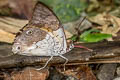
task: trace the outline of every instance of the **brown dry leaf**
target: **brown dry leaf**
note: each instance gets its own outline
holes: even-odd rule
[[[112,36],[117,36],[117,32],[120,30],[120,25],[119,21],[120,23],[120,18],[118,18],[114,16],[108,14],[108,16],[107,13],[105,19],[106,17],[106,23],[108,24],[104,25],[103,25],[101,34],[102,33],[106,33],[114,35]]]
[[[110,10],[110,14],[115,16],[120,17],[120,6],[118,6],[118,7],[111,11]]]
[[[14,39],[15,35],[15,34],[12,33],[17,33],[19,30],[20,29],[26,24],[28,23],[28,20],[22,20],[14,18],[6,17],[0,17],[0,41],[5,42],[12,43]]]
[[[120,18],[118,18],[114,16],[104,13],[102,14],[100,14],[93,18],[90,19],[93,21],[93,22],[98,24],[102,26],[98,26],[101,27],[102,30],[101,33],[106,33],[114,35],[112,36],[117,36],[117,34],[116,34],[120,29],[120,25],[119,21],[120,23]]]
[[[79,73],[78,71],[77,76],[78,77],[81,79],[90,80],[96,80],[96,78],[91,69],[87,66],[82,66],[78,68]]]
[[[49,71],[46,69],[38,71],[34,68],[25,68],[25,69],[16,73],[12,73],[11,75],[11,79],[14,80],[19,80],[17,79],[22,80],[46,80],[49,74]]]
[[[91,69],[87,66],[81,66],[75,69],[70,69],[65,71],[65,74],[68,75],[72,76],[80,80],[96,80],[96,78]]]
[[[102,30],[101,33],[112,34],[112,36],[116,37],[118,32],[119,32],[120,28],[120,24],[119,21],[120,23],[120,18],[118,18],[109,14],[103,13],[104,14],[100,14],[96,16],[95,17],[90,19],[91,21],[100,25],[102,25],[97,27]],[[111,40],[113,39],[109,39],[107,40]]]
[[[5,42],[12,43],[14,39],[15,35],[14,35],[10,33],[0,29],[0,42]]]
[[[105,16],[105,13],[101,14],[99,14],[94,17],[89,18],[90,21],[97,24],[101,25],[105,25],[106,24],[104,16]]]
[[[16,19],[17,18],[5,17],[0,17],[0,29],[1,29],[7,32],[13,33],[17,33],[19,30],[20,29],[29,22],[27,21],[29,20]]]

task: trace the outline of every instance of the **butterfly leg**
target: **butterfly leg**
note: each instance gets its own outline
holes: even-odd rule
[[[65,66],[68,62],[68,59],[65,57],[61,55],[59,55],[60,57],[66,60],[64,64],[64,72],[65,70]]]
[[[52,59],[53,57],[52,55],[47,62],[46,62],[44,66],[36,70],[40,70],[45,68]]]

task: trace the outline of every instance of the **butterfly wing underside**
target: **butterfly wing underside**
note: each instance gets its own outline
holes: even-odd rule
[[[21,29],[22,32],[29,29],[30,28],[39,28],[41,30],[45,31],[54,41],[52,43],[54,42],[54,49],[53,47],[55,56],[57,52],[57,54],[62,54],[66,53],[67,47],[66,38],[63,27],[62,26],[59,20],[52,10],[42,3],[40,2],[38,2],[35,6],[33,13],[33,15],[31,19],[27,25]],[[50,43],[49,45],[51,45]]]

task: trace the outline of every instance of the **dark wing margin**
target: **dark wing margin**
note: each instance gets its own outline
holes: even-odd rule
[[[49,7],[44,4],[40,2],[37,2],[34,9],[32,17],[28,24],[31,25],[39,27],[42,27],[51,28],[53,31],[59,29],[57,28],[62,27],[60,22],[58,18],[55,14]]]

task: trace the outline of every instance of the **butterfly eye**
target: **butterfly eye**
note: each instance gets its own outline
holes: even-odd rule
[[[27,31],[26,34],[30,34],[34,33],[30,30],[31,31]]]

